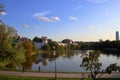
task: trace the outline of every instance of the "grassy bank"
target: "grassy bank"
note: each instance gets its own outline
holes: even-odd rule
[[[44,78],[32,77],[26,77],[14,76],[10,76],[0,75],[0,80],[56,80],[53,78]],[[82,80],[82,79],[76,78],[57,78],[57,80]],[[90,79],[83,79],[84,80],[92,80]]]
[[[53,78],[45,78],[31,77],[24,77],[14,76],[10,76],[0,75],[0,80],[56,80]],[[76,78],[57,78],[57,80],[93,80],[91,79],[84,79],[80,78],[82,79]],[[99,80],[120,80],[119,78],[103,78],[101,79],[96,79]]]

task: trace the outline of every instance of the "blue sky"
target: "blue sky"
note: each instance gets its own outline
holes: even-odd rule
[[[73,39],[71,40],[78,41],[97,41],[100,39],[107,40],[105,39],[114,40],[115,38],[115,31],[120,31],[120,0],[1,0],[1,2],[5,5],[6,13],[5,15],[1,17],[2,19],[7,25],[12,26],[16,29],[21,37],[27,37],[32,39],[33,37],[38,36],[38,37],[45,36],[52,39],[56,41],[60,41],[66,38]]]

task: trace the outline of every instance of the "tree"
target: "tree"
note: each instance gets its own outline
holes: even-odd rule
[[[109,74],[113,72],[111,71],[120,71],[120,66],[117,66],[117,64],[111,64],[105,69],[107,70],[101,70],[102,63],[99,63],[100,51],[92,51],[94,52],[89,52],[89,55],[87,54],[89,56],[85,56],[82,61],[82,65],[81,63],[80,67],[85,67],[87,71],[90,71],[90,76],[89,74],[90,78],[93,78],[91,79],[95,80],[97,75],[100,74],[98,77],[99,78],[100,77],[105,73],[109,73]]]
[[[15,65],[22,62],[23,60],[24,62],[25,56],[24,55],[24,51],[23,47],[19,47],[19,45],[15,44],[14,41],[15,34],[17,34],[17,31],[12,27],[4,25],[6,24],[1,24],[0,27],[0,67],[9,66],[9,65],[13,66],[14,63]]]
[[[50,47],[50,50],[57,50],[58,48],[58,43],[54,41],[49,41],[48,43]]]
[[[42,39],[36,36],[37,37],[34,37],[32,41],[35,42],[42,42]]]
[[[50,50],[50,48],[49,44],[45,44],[42,48],[44,50]]]
[[[120,72],[120,66],[117,65],[117,63],[112,63],[114,64],[110,64],[106,69],[105,72],[109,73],[110,74],[113,72],[111,71],[116,71]]]
[[[62,43],[65,43],[70,44],[74,42],[70,39],[66,39],[62,40]]]
[[[25,52],[26,56],[28,54],[31,54],[33,52],[32,45],[33,47],[32,42],[28,41],[24,41],[26,42],[23,42],[23,45],[26,51]]]
[[[92,51],[94,52],[90,52],[88,56],[83,58],[82,64],[79,66],[83,67],[86,67],[86,70],[89,71],[90,71],[91,75],[90,76],[91,78],[96,79],[96,76],[97,74],[100,70],[100,66],[102,66],[101,62],[100,64],[99,62],[100,52],[98,51]]]

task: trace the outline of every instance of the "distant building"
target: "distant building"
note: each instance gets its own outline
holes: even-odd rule
[[[58,42],[58,45],[61,46],[66,46],[67,44],[60,42]]]
[[[120,32],[116,31],[116,41],[119,41],[119,33]]]
[[[23,38],[22,36],[21,41],[25,41],[23,42],[30,40],[28,38],[24,37]]]
[[[48,42],[48,41],[47,37],[42,37],[42,43],[43,43],[47,44]]]
[[[75,41],[74,40],[73,45],[77,45],[81,42],[79,41]]]

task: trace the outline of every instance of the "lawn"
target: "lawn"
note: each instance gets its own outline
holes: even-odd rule
[[[10,76],[0,75],[0,80],[56,80],[54,78],[45,78],[31,77],[24,77],[14,76]],[[57,80],[93,80],[91,79],[86,79],[72,78],[59,78]],[[106,78],[108,79],[104,78],[106,79],[96,79],[99,80],[120,80],[119,78]]]

